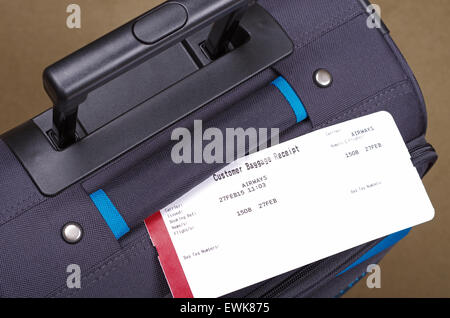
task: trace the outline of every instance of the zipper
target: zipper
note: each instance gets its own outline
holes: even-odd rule
[[[328,262],[324,260],[320,260],[320,261],[307,265],[303,267],[298,271],[293,274],[285,280],[279,284],[262,295],[260,298],[274,298],[280,294],[285,290],[296,283],[297,281],[306,276],[316,268],[323,264],[325,264],[329,262],[328,260]]]
[[[332,259],[328,258],[316,262],[305,266],[301,268],[283,281],[260,296],[262,298],[273,298],[279,296],[284,291],[297,283],[301,279],[306,276],[320,266],[325,265],[332,262]],[[426,143],[418,146],[412,147],[408,149],[412,159],[413,164],[416,164],[423,155],[429,152],[435,152],[435,150],[431,144]],[[356,255],[362,253],[359,251]],[[349,259],[353,260],[354,256]],[[368,248],[364,248],[364,251]]]
[[[259,297],[262,298],[274,298],[280,295],[284,291],[295,284],[296,282],[305,277],[314,271],[319,267],[323,265],[326,266],[334,261],[332,257],[328,257],[303,267],[297,271],[280,283]],[[330,273],[338,273],[349,265],[355,260],[357,259],[371,248],[377,244],[375,243],[371,244],[367,244],[362,248],[355,253],[350,256],[346,261],[333,271]],[[318,284],[313,285],[309,287],[311,288]]]
[[[411,160],[412,160],[414,164],[424,153],[431,152],[435,152],[435,150],[433,146],[431,144],[427,143],[426,144],[414,147],[413,148],[409,150],[411,156]]]

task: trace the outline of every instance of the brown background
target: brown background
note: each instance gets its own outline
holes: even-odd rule
[[[422,88],[428,105],[429,119],[428,139],[436,148],[440,156],[438,163],[426,177],[424,182],[436,209],[436,216],[433,221],[415,228],[407,238],[398,244],[382,262],[382,289],[370,291],[363,282],[355,286],[346,296],[357,297],[450,297],[450,291],[450,212],[449,174],[450,166],[450,146],[448,140],[450,125],[450,73],[449,62],[450,39],[449,32],[450,0],[373,0],[382,7],[382,15],[394,38],[410,64]],[[151,8],[162,1],[140,0],[75,0],[71,1],[55,0],[0,0],[0,133],[5,132],[50,107],[50,103],[42,88],[41,73],[46,66]],[[69,30],[64,23],[67,16],[65,9],[69,3],[78,3],[82,8],[82,30]]]

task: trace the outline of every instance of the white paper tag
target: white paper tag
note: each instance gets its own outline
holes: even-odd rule
[[[214,175],[172,204],[161,211],[161,215],[152,216],[147,222],[150,235],[158,251],[163,268],[174,296],[218,297],[281,274],[370,241],[430,220],[434,217],[434,210],[392,116],[386,112],[380,112],[316,131],[240,159]],[[182,265],[177,272],[175,264]],[[189,293],[183,293],[183,288],[189,289]],[[172,247],[172,258],[168,257]],[[159,216],[160,222],[154,222]]]

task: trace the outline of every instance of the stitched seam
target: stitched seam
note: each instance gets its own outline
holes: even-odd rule
[[[13,205],[10,206],[6,208],[6,212],[10,212],[15,210],[17,209],[27,201],[34,198],[35,199],[31,201],[26,203],[26,206],[20,209],[13,214],[9,216],[1,218],[0,219],[0,226],[1,226],[9,222],[27,211],[36,205],[46,200],[45,198],[43,201],[37,193],[34,193],[28,197],[17,202]]]
[[[3,215],[5,215],[5,213],[11,212],[14,210],[15,210],[26,201],[27,201],[33,198],[33,197],[37,197],[37,193],[32,193],[27,197],[20,200],[15,203],[8,205],[2,214]]]
[[[374,108],[375,108],[382,105],[391,100],[405,95],[411,94],[414,92],[409,91],[408,92],[404,92],[397,94],[393,95],[392,97],[385,100],[379,103],[372,105],[368,105],[370,106],[366,109],[364,109],[360,112],[357,112],[360,108],[362,107],[360,107],[354,109],[350,112],[348,114],[356,112],[357,113],[356,116],[359,117],[363,114],[368,112]],[[343,117],[345,116],[341,116],[340,118],[337,118],[330,123],[330,124],[334,122]]]
[[[409,82],[402,81],[402,82],[395,84],[396,86],[386,90],[386,89],[382,91],[375,96],[367,100],[360,104],[353,107],[341,114],[315,127],[315,129],[319,129],[327,126],[353,113],[358,111],[358,110],[375,101],[386,95],[388,95],[395,91],[399,89],[406,88],[410,88]],[[385,99],[374,105],[369,106],[371,107],[375,107],[387,102],[394,98],[408,94],[413,92],[410,89],[409,91],[400,93],[399,94],[395,94],[389,98]]]
[[[102,272],[105,268],[119,261],[126,259],[127,253],[130,253],[129,256],[139,255],[139,251],[133,254],[132,251],[138,248],[139,245],[144,243],[144,240],[140,240],[142,241],[137,242],[129,248],[125,250],[120,251],[119,254],[109,261],[98,268],[91,270],[87,276],[82,277],[81,281],[85,281],[91,278],[97,274],[101,274],[98,277],[93,279],[93,281],[86,283],[87,285],[83,284],[83,286],[89,286],[101,278],[106,277],[110,273],[115,270],[119,267],[124,265],[124,264],[116,266],[109,270],[110,271]],[[67,292],[68,292],[67,297],[74,295],[78,290],[70,290],[65,286],[60,290],[50,297],[55,298]],[[146,248],[144,245],[142,250],[145,250],[149,248],[148,245]],[[129,261],[125,262],[129,264]],[[50,293],[50,295],[54,293]]]
[[[131,244],[125,249],[119,251],[117,255],[99,267],[94,269],[91,269],[87,275],[82,277],[80,281],[85,281],[94,276],[100,272],[102,272],[105,268],[118,261],[125,258],[126,254],[131,251],[132,251],[137,248],[141,244],[143,244],[146,240],[145,235],[141,235],[141,239],[138,239]],[[68,290],[69,290],[67,286],[62,286],[64,287],[60,289],[61,290],[57,292],[51,297],[56,297],[61,294],[62,294]],[[50,293],[51,294],[54,292]]]
[[[141,245],[143,247],[142,251],[150,248],[150,244],[147,246],[143,245],[147,240],[147,234],[143,234],[139,239],[137,239],[131,244],[124,249],[120,250],[117,255],[108,261],[97,268],[91,268],[87,275],[81,277],[81,282],[85,281],[100,273],[100,275],[92,281],[85,286],[90,286],[94,281],[98,281],[102,277],[116,269],[121,266],[114,266],[111,270],[104,272],[103,271],[105,268],[125,258],[128,253],[132,256],[136,256],[140,252],[133,254],[131,252],[136,249]],[[75,294],[78,290],[70,290],[67,286],[59,287],[59,291],[48,293],[47,297],[57,298],[58,296],[63,294],[68,291],[71,292],[69,295]],[[126,262],[129,263],[129,261]]]
[[[342,296],[360,281],[366,276],[367,272],[365,271],[354,280],[345,287],[344,288],[340,290],[338,294],[334,296],[334,298],[338,298],[338,297]]]
[[[303,47],[326,34],[336,29],[352,20],[357,17],[364,14],[363,12],[351,12],[355,9],[351,8],[345,11],[340,14],[333,17],[330,20],[323,23],[311,31],[305,32],[302,35],[312,34],[310,36],[304,39],[300,42],[295,44],[295,48],[298,49]],[[343,16],[349,12],[353,13],[351,15]],[[327,28],[320,28],[320,27],[329,25]],[[319,28],[320,32],[316,32]]]
[[[124,263],[118,265],[113,267],[109,270],[104,272],[90,282],[85,284],[84,285],[85,288],[93,285],[105,278],[108,277],[109,274],[114,272],[120,268],[127,265],[131,262],[131,258],[140,256],[140,254],[149,249],[150,249],[150,245],[145,245],[133,252],[126,255],[129,258],[124,258]],[[71,297],[75,295],[79,290],[80,289],[76,289],[66,295],[68,296],[66,297]]]
[[[323,30],[323,28],[329,24],[330,24],[330,21],[341,20],[345,19],[344,18],[343,16],[347,14],[349,12],[351,12],[355,10],[357,6],[354,4],[352,5],[346,9],[338,11],[339,12],[329,18],[329,20],[327,20],[319,24],[318,24],[311,29],[307,31],[301,32],[301,36],[308,34],[314,33],[317,29]]]
[[[394,41],[391,37],[389,33],[383,37],[389,48],[401,67],[405,76],[410,79],[413,89],[418,99],[421,106],[421,110],[422,118],[427,126],[427,120],[426,105],[424,97],[419,84],[411,68]]]

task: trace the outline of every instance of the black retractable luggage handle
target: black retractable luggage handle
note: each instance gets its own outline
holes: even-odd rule
[[[224,46],[228,39],[239,25],[239,20],[249,5],[255,2],[250,0],[179,0],[166,2],[123,26],[50,66],[44,72],[43,77],[44,87],[53,103],[53,123],[54,135],[58,147],[62,149],[76,142],[76,127],[78,107],[86,98],[89,93],[114,79],[134,67],[162,52],[171,46],[183,40],[195,32],[214,22],[218,21],[213,28],[205,46],[213,58],[218,56],[224,50]]]
[[[19,160],[43,195],[53,196],[98,170],[182,119],[290,55],[294,49],[292,41],[272,15],[253,1],[199,0],[167,2],[50,67],[44,73],[45,87],[55,104],[52,108],[0,136]],[[183,67],[181,61],[173,60],[167,50],[177,45],[194,68],[187,75],[181,71],[178,81],[152,92],[137,104],[114,118],[109,115],[107,124],[85,133],[82,120],[77,121],[77,111],[79,103],[96,88],[104,94],[117,94],[115,86],[103,85],[128,70],[127,74],[139,81],[146,74],[140,74],[140,66],[156,58],[170,64],[171,68]],[[96,99],[99,109],[108,109],[108,102]],[[75,140],[75,127],[79,137]],[[156,71],[161,72],[164,64]]]

